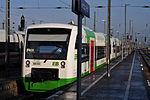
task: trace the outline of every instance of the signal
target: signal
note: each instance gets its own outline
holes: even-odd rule
[[[145,40],[146,43],[147,38],[146,40],[146,36],[144,40]]]
[[[25,27],[25,18],[22,14],[20,24],[18,27],[19,32],[20,31],[24,31]]]

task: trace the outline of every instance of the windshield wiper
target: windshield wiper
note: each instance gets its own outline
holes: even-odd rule
[[[43,63],[47,63],[45,62],[49,59],[45,59]]]

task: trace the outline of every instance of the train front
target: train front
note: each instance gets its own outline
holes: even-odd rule
[[[75,80],[73,79],[67,78],[66,65],[67,67],[67,56],[69,44],[69,42],[71,34],[71,29],[67,28],[57,27],[41,27],[33,27],[27,29],[26,41],[24,53],[23,70],[22,77],[23,75],[23,80],[25,87],[25,88],[27,91],[36,92],[44,92],[58,88],[67,84],[68,84]]]

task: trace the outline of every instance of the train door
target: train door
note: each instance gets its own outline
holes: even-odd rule
[[[90,59],[89,57],[90,61],[90,64],[89,62],[90,66],[90,72],[92,72],[96,69],[94,69],[95,63],[94,65],[95,61],[94,63],[95,59],[95,44],[94,39],[91,39],[90,42]]]

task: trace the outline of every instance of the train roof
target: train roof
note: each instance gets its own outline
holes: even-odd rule
[[[50,27],[54,28],[58,28],[58,27],[72,29],[74,27],[78,28],[77,27],[77,25],[73,24],[69,24],[55,23],[48,23],[44,24],[39,24],[28,26],[27,29],[34,28],[46,28]],[[82,26],[82,28],[87,29],[91,31],[93,31],[91,29],[85,26]]]
[[[21,35],[24,33],[21,34],[22,33],[20,32],[16,32],[11,30],[10,33],[10,41],[13,42],[18,42],[18,39],[17,35],[14,34],[19,34],[19,38],[21,38],[21,36],[20,35]],[[5,42],[6,40],[6,31],[4,30],[0,30],[0,42]],[[22,38],[21,40],[23,40]]]
[[[98,32],[100,33],[96,32],[95,33],[96,41],[96,45],[99,46],[105,46],[105,42],[106,38],[104,33]]]
[[[62,28],[73,29],[75,26],[77,29],[77,26],[72,24],[68,24],[56,23],[48,23],[44,24],[39,24],[28,26],[27,29],[38,28],[50,28],[48,27],[54,28],[58,28],[58,27]],[[105,43],[106,38],[106,34],[102,33],[98,32],[100,33],[96,32],[95,32],[89,28],[85,26],[82,26],[83,31],[82,29],[83,32],[85,30],[83,29],[87,29],[92,32],[93,32],[97,41],[98,44],[99,42],[99,45],[104,45]],[[113,37],[111,37],[111,41],[115,41],[115,38]],[[82,33],[85,33],[81,35],[84,35],[85,34],[86,36],[85,32]]]
[[[27,29],[34,28],[42,28],[40,27],[46,28],[51,27],[56,28],[54,27],[59,27],[71,29],[76,25],[67,24],[53,23],[47,23],[45,24],[39,24],[28,26]]]
[[[0,30],[0,41],[5,41],[5,30]]]

